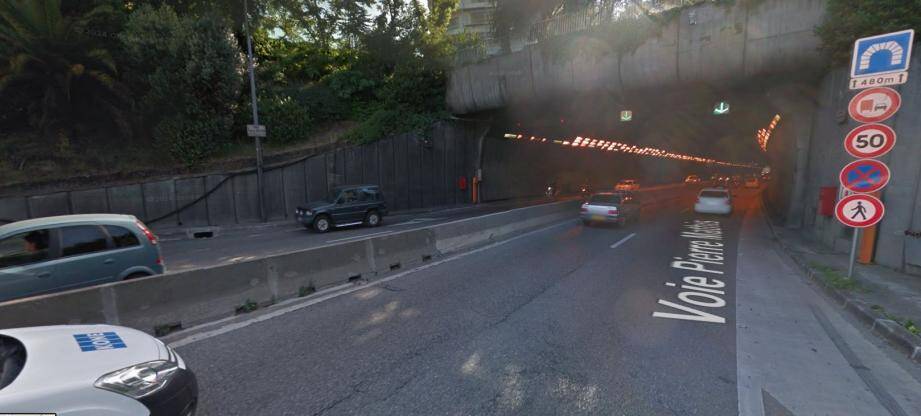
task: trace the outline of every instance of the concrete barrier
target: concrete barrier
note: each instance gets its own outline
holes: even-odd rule
[[[566,201],[523,208],[440,224],[432,227],[436,238],[436,247],[440,253],[446,254],[486,244],[508,238],[551,223],[561,221],[569,218],[576,219],[578,212],[579,200]]]
[[[262,306],[309,293],[311,289],[317,289],[347,282],[354,279],[365,279],[412,267],[439,256],[498,241],[563,220],[576,218],[580,201],[571,200],[527,207],[410,230],[223,265],[97,286],[30,298],[0,303],[0,328],[61,324],[92,323],[108,323],[128,326],[151,333],[159,333],[233,315],[240,307],[256,305]],[[652,189],[644,195],[654,195]]]

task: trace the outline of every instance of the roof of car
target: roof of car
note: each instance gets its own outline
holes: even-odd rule
[[[55,226],[75,223],[96,222],[104,223],[109,222],[132,222],[137,219],[135,216],[122,214],[78,214],[74,215],[70,215],[43,217],[12,222],[11,223],[0,226],[0,234],[10,231],[46,226]]]

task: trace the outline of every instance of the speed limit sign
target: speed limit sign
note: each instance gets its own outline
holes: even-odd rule
[[[858,158],[873,158],[881,156],[889,152],[895,144],[896,140],[896,134],[894,130],[888,126],[881,124],[864,124],[855,128],[848,133],[844,141],[844,146],[847,152],[852,156]]]

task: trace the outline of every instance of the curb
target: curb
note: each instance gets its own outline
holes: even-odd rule
[[[820,287],[826,295],[835,301],[853,316],[871,328],[872,332],[906,354],[911,361],[921,364],[921,337],[916,336],[896,322],[886,318],[883,314],[874,310],[865,302],[850,297],[848,292],[840,290],[829,285],[819,277],[819,273],[809,265],[805,259],[794,251],[778,237],[773,225],[767,217],[764,217],[774,238],[787,255],[791,258],[806,276]]]

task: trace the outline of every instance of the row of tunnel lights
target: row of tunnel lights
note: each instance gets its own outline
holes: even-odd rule
[[[767,147],[773,132],[781,120],[781,116],[779,114],[775,114],[767,129],[763,128],[758,130],[757,134],[757,138],[759,146],[762,152],[767,152]]]
[[[544,143],[552,143],[564,146],[598,149],[603,151],[618,152],[642,156],[666,158],[675,160],[732,167],[736,167],[753,168],[758,166],[754,164],[743,164],[730,162],[673,152],[651,147],[641,147],[616,141],[590,138],[585,138],[578,136],[572,139],[550,139],[511,133],[507,133],[503,136],[507,139],[534,141]]]

